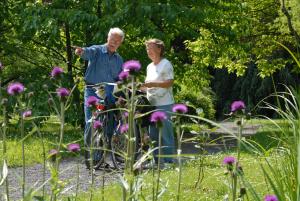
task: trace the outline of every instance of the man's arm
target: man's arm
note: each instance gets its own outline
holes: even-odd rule
[[[95,46],[88,47],[84,47],[84,48],[76,46],[72,46],[74,49],[75,47],[75,54],[79,56],[85,60],[89,60],[95,57],[97,50],[97,46],[93,45]]]

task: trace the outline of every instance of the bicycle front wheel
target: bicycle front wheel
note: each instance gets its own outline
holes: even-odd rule
[[[99,169],[100,167],[103,163],[105,159],[106,155],[107,145],[105,136],[103,131],[102,129],[100,130],[96,130],[92,133],[91,142],[90,146],[86,147],[85,154],[85,163],[87,168],[88,168],[89,170],[92,165],[93,169]]]

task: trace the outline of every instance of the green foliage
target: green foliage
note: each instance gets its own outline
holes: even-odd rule
[[[139,77],[142,82],[145,75],[145,68],[150,61],[147,57],[144,45],[145,40],[152,37],[162,38],[166,45],[166,56],[173,64],[177,83],[181,86],[193,87],[205,94],[205,89],[210,87],[212,75],[211,68],[224,69],[239,76],[247,74],[247,70],[254,64],[257,71],[252,74],[252,82],[248,76],[245,82],[241,81],[237,82],[234,91],[243,85],[241,92],[233,94],[231,98],[247,98],[247,102],[252,106],[258,98],[253,92],[257,90],[261,95],[265,95],[262,90],[270,88],[271,82],[265,82],[265,87],[261,88],[257,76],[264,78],[274,75],[283,69],[288,68],[290,72],[299,72],[299,68],[294,65],[295,63],[282,47],[275,43],[275,41],[281,42],[295,52],[295,56],[299,57],[299,40],[297,36],[300,28],[299,17],[299,2],[295,0],[263,0],[258,4],[256,0],[237,1],[218,0],[198,1],[163,1],[157,2],[146,0],[137,1],[119,0],[113,1],[81,0],[77,1],[71,0],[65,1],[53,0],[49,4],[44,1],[4,1],[0,3],[1,8],[4,8],[0,15],[0,53],[1,61],[7,68],[3,74],[4,85],[13,80],[17,80],[37,86],[43,83],[51,68],[58,65],[62,66],[68,73],[71,85],[74,79],[81,78],[84,74],[86,63],[74,56],[69,57],[70,45],[86,46],[105,43],[109,28],[117,26],[123,29],[126,34],[125,40],[119,51],[125,60],[134,59],[140,60],[144,70]],[[222,104],[217,104],[217,113],[224,113],[224,109],[232,99],[228,99],[224,102],[225,97],[216,92],[217,100],[222,99]],[[74,98],[75,108],[74,114],[81,116],[82,97],[77,93]],[[253,83],[250,93],[245,90],[248,85],[240,83]],[[35,104],[46,101],[39,97]],[[70,40],[67,44],[67,34],[71,35]],[[40,104],[41,109],[47,109]],[[288,12],[283,12],[285,7]],[[42,91],[37,89],[37,94]]]
[[[215,112],[212,95],[208,93],[204,94],[203,91],[194,91],[187,87],[183,86],[182,86],[180,90],[175,95],[175,99],[177,103],[185,103],[188,105],[190,105],[200,112],[199,115],[201,115],[203,117],[210,119],[214,119]]]
[[[249,0],[243,2],[235,3],[237,5],[230,5],[228,10],[215,14],[220,16],[216,23],[219,29],[211,29],[211,27],[199,27],[200,36],[194,41],[188,41],[188,46],[192,53],[193,61],[199,65],[210,66],[218,68],[225,68],[230,72],[234,72],[239,76],[244,75],[250,61],[255,62],[259,71],[258,74],[263,78],[267,76],[271,76],[275,72],[286,67],[287,64],[293,64],[293,69],[299,73],[299,70],[289,55],[288,55],[274,42],[277,41],[286,44],[293,49],[299,49],[299,38],[298,34],[300,30],[299,21],[299,17],[296,13],[300,9],[299,4],[296,0],[282,1],[265,0],[258,4],[257,1]]]
[[[212,89],[216,95],[216,101],[215,103],[217,112],[215,116],[219,119],[223,119],[225,117],[224,114],[228,114],[230,111],[230,107],[231,103],[235,100],[243,100],[246,104],[247,110],[255,115],[260,114],[266,115],[270,117],[276,117],[276,114],[272,111],[266,110],[263,108],[257,107],[257,104],[264,98],[268,96],[274,91],[274,83],[277,90],[284,90],[284,85],[293,86],[297,86],[298,81],[297,74],[293,73],[291,69],[288,67],[280,71],[275,73],[272,77],[267,77],[263,79],[256,74],[258,74],[258,70],[255,64],[251,63],[246,70],[244,77],[238,77],[234,74],[230,74],[224,69],[215,69],[212,74],[214,75],[211,83]],[[271,103],[275,103],[276,99],[273,97],[271,97],[267,100]]]

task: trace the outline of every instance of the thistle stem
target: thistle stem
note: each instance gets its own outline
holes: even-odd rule
[[[22,113],[22,111],[20,115],[21,121],[21,128],[20,126],[21,131],[22,147],[22,196],[24,199],[25,195],[25,180],[26,182],[25,175],[26,177],[25,172],[25,153],[24,136],[24,119]]]

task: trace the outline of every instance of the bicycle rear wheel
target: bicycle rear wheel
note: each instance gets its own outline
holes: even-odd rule
[[[115,133],[112,137],[111,141],[112,161],[116,169],[124,169],[125,165],[127,148],[127,144],[128,142],[127,137],[125,134]]]
[[[124,133],[125,134],[118,133],[120,132],[115,132],[115,133],[112,137],[111,141],[112,159],[112,161],[116,169],[122,169],[125,167],[126,157],[128,145],[128,136]],[[143,154],[143,150],[141,146],[141,144],[142,146],[140,134],[142,132],[138,130],[137,125],[135,128],[135,135],[136,135],[135,139],[136,141],[132,145],[134,146],[132,151],[134,156],[133,158],[134,162],[138,161],[142,156]]]
[[[85,163],[87,168],[90,169],[91,165],[93,166],[93,169],[99,169],[100,167],[103,163],[105,159],[106,155],[107,146],[106,139],[104,133],[102,129],[100,130],[98,129],[93,132],[91,142],[92,142],[90,146],[86,147],[85,152]],[[90,156],[92,155],[93,157]]]

